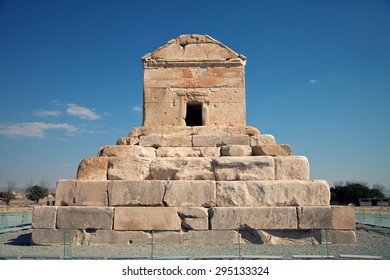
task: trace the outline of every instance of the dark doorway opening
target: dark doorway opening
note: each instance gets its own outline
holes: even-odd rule
[[[187,110],[186,117],[185,122],[186,120],[186,126],[201,126],[203,125],[202,120],[202,103],[187,103]]]

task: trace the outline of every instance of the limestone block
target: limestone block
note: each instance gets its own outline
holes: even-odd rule
[[[245,126],[246,122],[246,113],[245,102],[233,103],[213,103],[209,103],[208,117],[206,125],[224,125],[241,126],[239,125]],[[229,118],[223,118],[220,116],[229,116]],[[250,141],[248,137],[248,146]],[[236,144],[236,143],[226,143],[229,144]],[[237,143],[238,144],[242,143]]]
[[[139,141],[139,138],[138,137],[134,137],[130,136],[132,137],[123,137],[119,138],[116,142],[116,145],[138,145]]]
[[[206,230],[202,231],[189,231],[183,233],[182,241],[182,245],[228,245],[237,243],[240,239],[238,232],[234,230]]]
[[[157,158],[152,161],[150,167],[151,173],[153,180],[215,180],[214,174],[212,170],[210,158],[194,158],[188,157],[186,158]]]
[[[154,180],[152,181],[124,181],[111,181],[108,186],[109,202],[110,206],[163,206],[164,187],[163,182]]]
[[[253,154],[255,156],[262,156],[266,155],[273,156],[289,156],[291,153],[291,149],[289,145],[283,144],[265,144],[267,145],[262,145],[252,146]]]
[[[177,245],[182,243],[182,232],[176,231],[162,231],[158,232],[154,232],[153,235],[153,241],[157,243],[157,245],[160,244],[168,245],[172,244],[173,245]]]
[[[332,208],[329,206],[314,206],[310,207],[297,207],[299,224],[298,225],[299,229],[332,229]]]
[[[210,208],[209,212],[210,218],[210,225],[212,230],[241,229],[297,229],[298,222],[295,207],[218,207]]]
[[[53,229],[56,227],[57,207],[55,206],[46,206],[42,207],[35,207],[33,208],[32,217],[32,228],[37,229]]]
[[[67,207],[59,207],[57,217],[57,228],[62,229],[112,229],[113,213],[113,207],[93,207],[71,206]]]
[[[274,165],[273,157],[265,156],[259,157],[222,157],[213,159],[213,164],[215,172],[215,176],[217,181],[236,181],[263,180],[272,180],[275,178]]]
[[[78,230],[74,229],[66,229],[68,230],[60,229],[35,229],[32,231],[31,240],[31,244],[34,245],[48,245],[71,244],[76,244]]]
[[[275,180],[293,180],[295,179],[300,180],[309,180],[310,176],[310,172],[309,163],[307,158],[303,156],[276,156],[275,159]]]
[[[143,126],[179,126],[181,123],[180,115],[181,117],[181,108],[173,102],[161,103],[144,103],[144,115]],[[141,144],[142,142],[140,138],[140,146],[146,146]]]
[[[263,145],[274,144],[276,143],[275,140],[274,136],[269,134],[261,134],[263,135],[259,135],[251,136],[250,139],[250,145],[252,146]]]
[[[311,181],[291,180],[262,180],[260,181],[218,181],[216,184],[216,202],[218,207],[252,207],[275,206],[329,206],[330,194],[329,187],[326,181],[320,180]]]
[[[108,180],[144,180],[149,178],[150,174],[150,159],[146,158],[122,158],[114,157],[109,159],[107,175]]]
[[[220,147],[159,147],[156,151],[156,156],[159,157],[176,157],[180,158],[189,157],[216,157],[220,156]]]
[[[149,135],[145,136],[140,136],[140,141],[139,146],[152,147],[191,147],[192,145],[192,137],[190,136],[176,135],[168,135],[164,136],[160,135]]]
[[[215,206],[216,202],[216,189],[214,181],[208,181],[203,180],[199,181],[170,181],[166,182],[164,200],[164,204],[167,206],[194,207],[200,206],[205,207]]]
[[[332,228],[338,230],[352,230],[356,229],[355,212],[354,208],[353,207],[339,206],[332,206]]]
[[[76,180],[65,180],[61,179],[57,181],[56,188],[55,205],[58,206],[68,206],[71,201],[73,202],[74,194],[76,186]]]
[[[87,181],[65,180],[60,180],[57,182],[56,195],[56,200],[55,204],[59,206],[108,206],[107,187],[109,181]]]
[[[353,245],[357,243],[357,241],[356,234],[354,230],[322,230],[322,242],[329,242],[332,244],[337,245],[335,244],[344,245]]]
[[[182,220],[182,229],[185,230],[208,230],[208,210],[207,208],[199,207],[184,207],[182,208],[178,208],[178,213],[180,217]]]
[[[261,135],[258,129],[254,127],[241,125],[239,126],[234,126],[220,125],[218,126],[212,125],[208,126],[197,126],[193,127],[181,126],[160,126],[152,127],[148,126],[138,127],[132,128],[129,133],[129,137],[139,138],[140,136],[151,135],[184,135],[188,136],[195,135],[220,135],[218,136],[227,135],[238,135],[259,136],[268,136],[266,135]]]
[[[258,244],[275,245],[290,245],[294,244],[305,245],[310,245],[321,244],[321,230],[241,230],[240,232],[242,236],[246,243]]]
[[[152,88],[209,88],[213,87],[236,88],[245,88],[244,71],[242,67],[234,67],[230,68],[222,67],[205,68],[193,67],[175,67],[173,68],[149,68],[144,70],[144,89],[148,90]]]
[[[102,230],[98,230],[92,233],[85,232],[85,240],[88,240],[88,245],[116,244],[117,245],[147,245],[150,240],[150,234],[146,232],[140,231],[124,231]]]
[[[113,145],[109,146],[106,146],[100,149],[99,154],[99,156],[108,157],[140,157],[153,158],[156,156],[155,152],[155,148],[151,147],[144,147],[137,145]]]
[[[173,207],[116,207],[115,209],[114,226],[114,230],[181,230],[181,220],[177,212],[177,209]]]
[[[76,178],[78,180],[107,180],[107,178],[108,158],[96,157],[87,157],[89,158],[84,158],[79,165]]]
[[[252,154],[252,149],[250,146],[246,145],[227,145],[221,147],[221,156],[251,156]]]
[[[211,147],[229,145],[249,145],[250,141],[250,139],[248,135],[194,135],[193,138],[193,146],[196,147]]]

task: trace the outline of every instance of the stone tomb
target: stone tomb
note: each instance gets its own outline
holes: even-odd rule
[[[325,240],[337,244],[352,244],[356,242],[354,212],[351,207],[330,207],[330,190],[327,182],[323,180],[311,180],[308,158],[301,156],[293,156],[289,145],[277,144],[273,135],[261,134],[256,128],[246,126],[244,69],[247,59],[207,35],[181,35],[155,51],[146,55],[142,59],[144,70],[144,102],[142,127],[132,129],[127,137],[120,138],[116,144],[100,148],[97,156],[83,159],[78,167],[76,180],[58,180],[55,206],[35,207],[33,213],[32,244],[48,245],[64,243],[65,231],[72,244],[84,245],[101,244],[145,244],[149,242],[153,233],[154,240],[160,244],[232,244],[240,240],[244,242],[276,244],[318,244]]]

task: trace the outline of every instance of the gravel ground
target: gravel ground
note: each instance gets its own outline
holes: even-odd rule
[[[368,226],[358,226],[356,233],[358,242],[356,245],[269,245],[247,244],[237,244],[226,246],[219,245],[211,246],[171,246],[156,245],[152,248],[151,246],[133,245],[125,246],[121,245],[99,246],[78,246],[66,247],[62,245],[50,246],[30,246],[31,233],[31,229],[2,233],[0,233],[0,256],[8,258],[14,256],[18,258],[40,258],[47,259],[51,257],[58,258],[89,258],[93,259],[116,258],[127,258],[129,259],[139,257],[150,258],[153,253],[154,258],[173,257],[173,258],[186,257],[192,259],[204,256],[238,256],[240,251],[241,256],[259,255],[264,256],[281,256],[285,259],[293,259],[293,255],[330,255],[338,259],[340,254],[381,256],[383,259],[390,260],[390,229],[373,228]]]

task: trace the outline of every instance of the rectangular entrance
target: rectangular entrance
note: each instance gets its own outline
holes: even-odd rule
[[[186,113],[186,119],[185,117],[186,126],[201,126],[203,125],[202,116],[202,103],[196,102],[189,102],[188,104],[187,102]]]

